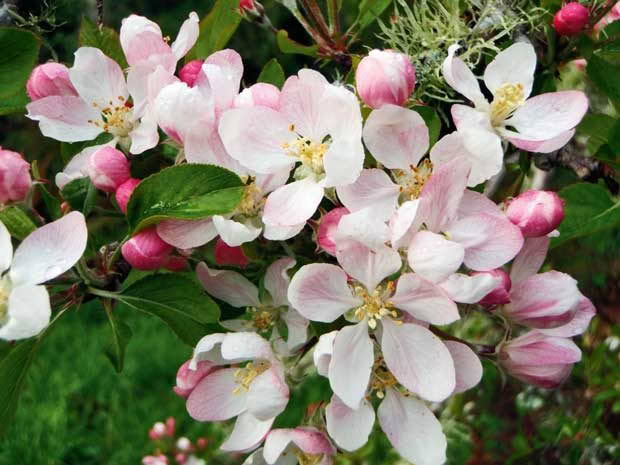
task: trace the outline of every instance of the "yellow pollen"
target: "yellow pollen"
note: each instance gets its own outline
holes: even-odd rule
[[[233,391],[234,394],[239,394],[244,391],[249,391],[250,384],[255,378],[264,372],[269,368],[269,363],[265,361],[260,361],[256,362],[249,362],[245,367],[237,369],[234,373],[235,380],[238,385]]]
[[[355,293],[364,300],[363,304],[355,310],[354,315],[360,320],[368,317],[368,325],[371,329],[375,329],[377,325],[377,321],[387,316],[394,319],[398,318],[398,312],[395,310],[394,305],[390,300],[385,300],[385,297],[393,292],[395,286],[391,281],[386,284],[385,289],[380,286],[371,294],[364,288],[359,285],[354,288]]]
[[[375,391],[376,396],[380,399],[383,399],[387,388],[392,388],[398,384],[398,382],[394,376],[387,367],[383,358],[379,357],[374,363],[371,378],[370,387],[371,391]]]
[[[315,465],[319,463],[323,457],[323,454],[308,454],[298,449],[295,454],[297,455],[299,465]]]
[[[393,170],[396,183],[400,185],[401,201],[415,200],[419,197],[425,184],[431,176],[433,167],[432,163],[429,159],[425,159],[418,167],[410,166],[410,171],[402,170]]]
[[[250,217],[258,215],[264,206],[265,202],[262,190],[258,187],[254,181],[250,181],[246,186],[244,190],[242,199],[235,213]]]
[[[131,120],[133,111],[131,103],[126,102],[124,97],[120,96],[119,95],[118,100],[125,103],[116,106],[111,100],[107,106],[102,108],[98,103],[94,102],[92,103],[93,107],[100,109],[102,121],[97,121],[89,120],[88,122],[98,127],[104,131],[114,135],[114,136],[125,137],[130,133],[133,128],[133,124]]]
[[[524,92],[522,84],[512,84],[508,83],[501,86],[495,93],[494,99],[491,105],[491,124],[494,126],[498,126],[502,124],[506,118],[510,116],[516,109],[524,103]]]
[[[272,327],[275,323],[276,315],[272,309],[266,307],[262,308],[251,307],[249,310],[252,317],[253,326],[260,332],[268,329]]]
[[[324,173],[323,158],[329,147],[329,142],[325,142],[325,141],[318,143],[308,138],[297,134],[297,139],[292,142],[286,142],[281,145],[284,150],[291,156],[297,158],[314,173],[319,175]],[[295,134],[295,124],[291,124],[288,129]]]

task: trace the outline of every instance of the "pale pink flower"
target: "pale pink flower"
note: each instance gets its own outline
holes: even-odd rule
[[[370,51],[368,55],[361,60],[356,70],[356,87],[361,100],[369,106],[376,109],[388,104],[402,105],[406,103],[414,89],[416,81],[415,69],[407,55],[390,50],[375,50]]]
[[[188,397],[186,406],[189,413],[194,419],[201,421],[223,421],[237,417],[232,433],[221,446],[222,451],[246,451],[257,447],[270,430],[274,420],[285,408],[289,398],[289,390],[284,378],[284,367],[272,350],[268,342],[255,333],[250,332],[226,333],[217,333],[206,336],[199,341],[195,349],[190,368],[195,369],[200,361],[207,360],[219,366],[201,380]],[[236,368],[232,365],[246,364]]]
[[[581,351],[570,339],[545,335],[534,330],[512,340],[502,346],[499,356],[500,365],[511,375],[527,383],[549,389],[558,387],[570,374],[573,364],[581,361]]]
[[[449,85],[474,103],[474,108],[458,104],[452,106],[452,116],[458,131],[443,137],[436,145],[431,153],[433,164],[441,164],[456,156],[466,155],[472,163],[469,187],[481,182],[500,172],[502,155],[501,138],[507,139],[518,148],[529,151],[547,153],[561,148],[573,137],[575,126],[580,122],[588,107],[588,102],[584,93],[579,91],[565,91],[542,94],[528,99],[532,89],[536,64],[536,53],[530,44],[520,42],[514,44],[498,54],[484,71],[484,83],[493,96],[492,102],[488,102],[482,93],[476,77],[463,61],[455,55],[459,45],[452,45],[442,68],[444,78]]]
[[[6,204],[10,202],[17,202],[25,200],[32,185],[32,181],[30,173],[30,165],[19,153],[8,150],[4,150],[0,146],[0,205]]]
[[[270,465],[280,464],[284,462],[293,465],[297,463],[301,465],[309,463],[315,463],[318,465],[331,465],[333,462],[333,456],[337,453],[336,449],[331,443],[326,434],[313,427],[306,426],[303,426],[291,429],[274,429],[267,436],[263,448],[255,452],[255,454],[262,454],[264,461]]]
[[[291,258],[282,258],[272,263],[267,269],[264,280],[264,285],[269,294],[259,300],[259,289],[241,274],[234,271],[220,270],[212,270],[202,261],[197,267],[197,276],[209,294],[237,308],[246,308],[249,312],[250,319],[224,320],[220,322],[224,327],[237,331],[255,331],[265,336],[271,335],[270,339],[275,341],[283,339],[277,328],[277,323],[281,319],[287,327],[288,333],[286,344],[286,350],[294,351],[307,341],[309,322],[296,311],[287,298],[287,293],[290,281],[287,271],[295,266],[295,260]]]
[[[32,72],[26,85],[28,95],[32,101],[51,96],[63,96],[67,95],[78,96],[77,92],[70,81],[68,68],[62,64],[54,62],[50,62],[37,66]]]
[[[280,90],[274,85],[266,83],[257,83],[240,92],[234,99],[234,107],[263,106],[278,110],[280,106]]]
[[[21,242],[14,254],[10,235],[4,224],[0,221],[0,274],[4,274],[0,279],[0,339],[13,340],[28,338],[36,335],[48,325],[51,314],[50,299],[46,287],[42,284],[69,270],[81,257],[86,247],[88,233],[84,216],[78,212],[72,212],[62,218],[35,230]]]

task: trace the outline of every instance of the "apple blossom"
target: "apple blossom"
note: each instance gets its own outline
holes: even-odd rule
[[[32,72],[26,84],[26,89],[29,97],[33,101],[50,96],[67,96],[65,95],[77,96],[78,94],[70,80],[68,68],[64,64],[53,62],[49,62],[37,66]]]
[[[189,413],[194,419],[201,421],[223,421],[237,417],[232,433],[226,441],[221,445],[221,449],[227,451],[239,451],[250,450],[258,446],[269,432],[276,416],[284,410],[289,398],[289,389],[284,380],[284,367],[272,350],[268,342],[257,334],[249,332],[219,333],[209,335],[202,338],[195,347],[190,369],[195,369],[200,361],[207,360],[219,366],[203,378],[189,395],[186,405]],[[236,368],[229,365],[245,364]]]
[[[43,283],[60,275],[71,268],[80,258],[85,251],[88,234],[84,217],[80,212],[72,212],[62,218],[37,229],[25,238],[17,248],[14,254],[10,235],[4,224],[0,222],[0,287],[0,339],[9,340],[17,340],[35,336],[45,328],[49,322],[51,314],[50,298],[47,290]]]
[[[200,381],[203,378],[215,369],[216,365],[208,361],[202,361],[198,363],[195,369],[190,369],[191,360],[188,360],[179,367],[176,378],[176,386],[173,387],[173,391],[182,398],[188,398],[192,391]]]
[[[291,429],[275,429],[270,432],[265,439],[264,447],[255,452],[255,454],[262,454],[264,460],[268,465],[280,464],[284,459],[287,463],[303,465],[310,463],[321,465],[331,465],[333,462],[333,457],[337,452],[335,448],[324,433],[313,427],[302,427],[304,426]],[[292,461],[286,457],[296,456]]]
[[[129,162],[124,154],[115,148],[108,146],[104,146],[95,151],[89,159],[89,174],[94,186],[99,189],[109,192],[114,192],[131,177]]]
[[[564,218],[564,202],[556,192],[536,190],[528,190],[508,202],[506,210],[506,217],[520,228],[524,237],[537,237],[547,235],[556,229],[560,224]]]
[[[18,153],[10,150],[5,150],[0,147],[0,205],[6,204],[10,202],[17,202],[25,200],[31,187],[32,183],[30,172],[30,164],[24,160],[22,156]]]
[[[478,302],[485,306],[492,306],[501,304],[505,304],[510,302],[509,294],[512,284],[509,274],[502,269],[498,268],[493,270],[481,272],[475,272],[471,274],[473,275],[486,274],[501,278],[501,280],[495,289]]]
[[[122,254],[126,261],[135,268],[141,270],[154,270],[163,267],[168,263],[173,247],[162,240],[157,233],[156,228],[152,227],[143,230],[135,235],[129,240],[122,245]]]
[[[357,67],[355,77],[357,90],[362,101],[372,108],[379,108],[386,104],[403,105],[407,102],[415,86],[416,80],[415,69],[407,55],[390,50],[375,50],[370,51],[368,55],[361,60]]]
[[[583,5],[578,2],[569,2],[562,6],[562,8],[555,13],[553,21],[553,26],[559,36],[571,36],[576,35],[583,31],[589,20],[589,10]]]

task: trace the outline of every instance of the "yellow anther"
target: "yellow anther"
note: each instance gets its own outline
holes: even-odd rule
[[[323,454],[307,454],[297,448],[296,454],[298,461],[299,465],[315,465],[319,463],[323,458]]]
[[[418,167],[410,166],[410,170],[393,170],[394,177],[396,182],[400,187],[401,197],[401,201],[414,200],[419,197],[424,186],[432,174],[433,165],[429,159],[425,159]]]
[[[239,394],[244,391],[249,391],[250,385],[253,380],[269,368],[269,363],[264,361],[257,362],[250,362],[244,367],[236,370],[233,375],[238,386],[233,391],[234,394]]]
[[[506,83],[496,90],[493,102],[491,104],[491,122],[494,127],[502,124],[506,118],[510,116],[516,109],[524,103],[524,92],[522,83],[516,84]]]
[[[257,216],[262,210],[266,201],[261,190],[254,181],[250,181],[246,186],[243,193],[242,199],[237,208],[235,213],[247,216]]]

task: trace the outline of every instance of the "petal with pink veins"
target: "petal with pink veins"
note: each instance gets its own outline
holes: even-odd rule
[[[307,178],[303,180],[294,182],[283,186],[275,190],[268,196],[264,207],[263,218],[263,223],[268,224],[286,226],[292,226],[302,224],[311,217],[315,212],[324,195],[324,188]]]
[[[366,121],[363,132],[364,143],[375,159],[390,169],[396,169],[409,170],[411,166],[416,166],[429,148],[429,133],[426,124],[420,115],[415,111],[395,105],[387,104],[372,112]]]
[[[378,419],[382,429],[398,453],[407,460],[418,465],[442,465],[446,460],[447,440],[442,430],[442,426],[428,407],[421,401],[412,397],[406,397],[392,389],[388,389],[384,399],[378,409]]]
[[[486,68],[484,74],[484,83],[494,96],[497,90],[502,86],[506,84],[519,84],[523,86],[523,98],[527,98],[531,92],[534,79],[534,74],[536,67],[536,54],[534,48],[531,44],[523,42],[517,42],[499,53],[496,56]]]
[[[120,67],[115,61],[103,54],[101,50],[91,47],[81,47],[75,53],[74,65],[69,71],[71,81],[81,98],[89,105],[98,105],[99,112],[110,106],[124,105],[127,100],[128,92],[124,74]]]
[[[481,380],[483,372],[483,368],[479,358],[467,345],[456,341],[449,340],[444,342],[452,357],[455,367],[456,383],[454,393],[460,393],[475,387]]]
[[[332,357],[328,370],[328,376],[332,390],[349,408],[358,409],[366,393],[374,361],[374,352],[373,343],[369,336],[367,323],[365,319],[354,325],[346,326],[339,330],[335,338]]]
[[[459,314],[457,306],[441,288],[423,279],[418,275],[411,273],[402,274],[398,280],[396,290],[394,294],[390,299],[396,308],[407,312],[417,319],[436,325],[442,325],[449,324],[459,319]]]
[[[227,333],[222,342],[221,349],[222,357],[232,363],[241,363],[248,360],[265,360],[271,362],[271,370],[278,373],[282,371],[281,364],[275,358],[269,342],[255,332],[238,332],[236,333]]]
[[[248,412],[245,412],[238,416],[231,434],[228,438],[220,447],[221,450],[230,452],[233,451],[246,452],[255,448],[264,439],[271,428],[274,418],[263,421],[258,419]]]
[[[420,231],[414,235],[408,249],[408,262],[413,271],[425,279],[433,283],[438,283],[444,280],[458,270],[463,262],[465,251],[462,245],[458,242],[446,239],[443,235],[433,233],[429,231]]]
[[[196,85],[200,87],[204,78],[212,89],[217,89],[213,94],[215,99],[218,112],[222,112],[232,108],[234,100],[238,93],[243,72],[243,64],[240,55],[235,51],[231,49],[224,49],[211,54],[205,61],[202,67],[202,71],[199,75],[196,81]]]
[[[191,12],[188,19],[184,21],[175,40],[171,45],[172,52],[178,61],[179,60],[186,55],[195,43],[199,35],[199,17],[195,12]]]
[[[566,145],[573,137],[575,133],[575,129],[571,129],[556,136],[550,139],[533,141],[512,137],[508,137],[509,141],[518,148],[526,151],[538,153],[549,153],[558,150]]]
[[[489,105],[482,93],[478,82],[475,76],[464,61],[454,55],[460,47],[456,44],[449,46],[448,52],[448,56],[444,61],[442,65],[442,74],[447,83],[454,89],[474,103],[478,107],[482,108]]]
[[[196,269],[197,276],[200,281],[207,292],[217,298],[226,302],[235,307],[256,307],[261,305],[258,296],[258,288],[238,272],[223,270],[215,270],[209,269],[205,262],[200,262]]]
[[[366,208],[372,209],[374,215],[379,219],[387,220],[397,207],[398,198],[400,193],[398,185],[394,184],[387,174],[383,170],[375,169],[365,169],[361,173],[358,179],[352,184],[344,186],[339,186],[337,189],[338,196],[347,209],[352,212]]]
[[[400,255],[397,251],[385,246],[380,247],[376,250],[371,249],[360,242],[352,240],[344,240],[337,243],[337,258],[339,263],[346,272],[355,279],[363,284],[371,294],[375,289],[384,279],[400,270],[402,263]]]
[[[285,257],[274,262],[267,268],[264,279],[265,288],[269,293],[275,306],[288,306],[289,304],[287,296],[288,288],[290,284],[290,278],[287,272],[295,266],[296,262],[293,258]]]
[[[272,464],[280,463],[279,459],[292,443],[300,450],[304,453],[310,455],[333,455],[337,452],[325,435],[317,429],[312,427],[298,427],[291,429],[275,429],[270,432],[265,440],[264,451],[264,457],[267,463]]]
[[[342,216],[338,223],[335,235],[336,248],[339,241],[344,240],[355,240],[374,250],[382,249],[390,238],[390,231],[385,221],[376,218],[371,208],[367,208],[348,214]]]
[[[550,238],[546,236],[531,238],[525,238],[523,246],[514,260],[512,264],[510,275],[512,283],[516,283],[524,280],[536,274],[542,266],[545,260],[550,242]]]
[[[399,249],[407,246],[424,221],[424,216],[427,216],[422,212],[426,211],[423,204],[420,199],[403,202],[390,219],[389,223],[390,235],[390,240],[394,249]]]
[[[215,371],[203,378],[194,389],[189,396],[186,404],[187,410],[191,417],[199,421],[223,421],[234,417],[245,411],[247,406],[247,394],[243,388],[233,393],[239,386],[234,374],[237,368],[224,368]]]
[[[426,400],[437,402],[444,400],[452,393],[455,387],[455,371],[453,361],[449,351],[440,339],[429,330],[416,324],[407,323],[398,325],[388,319],[382,320],[383,333],[381,344],[386,365],[395,378],[406,388]]]
[[[157,225],[157,234],[167,243],[175,247],[182,249],[188,249],[201,246],[213,240],[218,234],[211,218],[200,220],[167,220],[162,222]]]
[[[537,331],[550,336],[563,337],[567,338],[583,334],[587,329],[592,319],[596,313],[596,309],[590,300],[583,296],[576,305],[576,311],[572,319],[567,323],[559,327],[547,329],[537,329]]]
[[[358,449],[367,443],[375,421],[375,413],[373,408],[368,400],[363,399],[358,409],[354,410],[350,408],[345,404],[334,394],[325,411],[327,430],[330,436],[339,447],[347,451],[353,451]]]
[[[275,417],[284,411],[289,399],[289,389],[284,381],[275,370],[269,369],[256,377],[251,383],[247,395],[247,401],[248,411],[255,417],[260,420],[267,420]]]
[[[461,201],[458,207],[457,214],[458,219],[483,213],[500,218],[505,219],[506,216],[496,203],[484,195],[474,191],[467,189],[464,193]]]
[[[338,333],[338,330],[321,335],[313,351],[313,360],[316,368],[319,375],[327,377],[329,364],[330,364],[333,352],[334,341]]]
[[[471,304],[478,302],[497,287],[502,282],[501,278],[492,276],[491,274],[479,274],[472,276],[464,275],[466,274],[455,273],[437,285],[445,291],[450,298],[456,302]]]
[[[248,242],[252,241],[258,237],[262,231],[262,227],[254,227],[248,221],[246,224],[226,218],[220,215],[214,215],[212,218],[213,224],[221,239],[230,247],[236,247]]]

